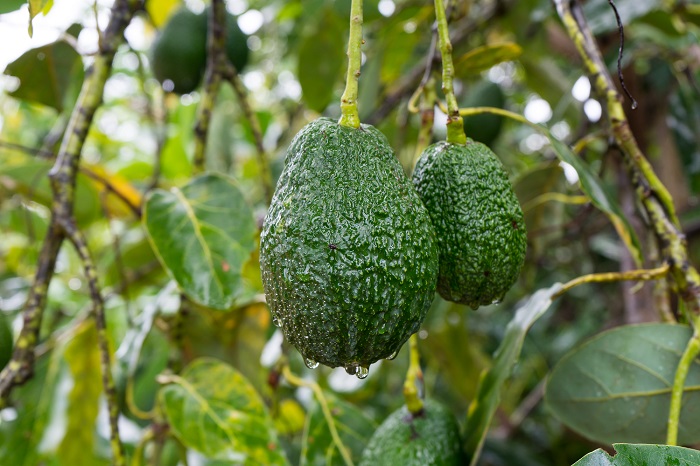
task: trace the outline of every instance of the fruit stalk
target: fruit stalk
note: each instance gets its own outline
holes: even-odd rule
[[[686,317],[693,327],[694,333],[677,368],[671,395],[670,410],[668,420],[667,443],[672,446],[676,443],[677,432],[684,384],[689,367],[698,351],[697,342],[700,338],[700,274],[690,261],[683,233],[680,229],[671,196],[656,175],[638,145],[630,129],[622,104],[622,98],[614,85],[593,35],[579,6],[564,0],[555,0],[555,7],[560,18],[583,60],[588,72],[592,75],[592,81],[599,94],[605,96],[610,123],[610,129],[616,145],[621,153],[637,196],[649,219],[652,228],[662,248],[662,258],[670,264],[670,274],[676,283],[679,295],[687,305]]]
[[[348,57],[348,67],[345,90],[341,98],[341,117],[338,124],[349,127],[360,128],[360,120],[357,106],[358,90],[358,82],[360,74],[362,54],[361,49],[362,44],[363,4],[362,0],[352,0],[351,9],[349,40],[347,53]]]
[[[416,415],[422,411],[424,404],[419,392],[418,388],[423,382],[423,374],[420,365],[420,355],[418,349],[417,334],[413,334],[409,339],[410,351],[409,367],[407,373],[403,389],[406,405],[410,413]]]
[[[212,0],[208,18],[207,55],[204,90],[198,110],[196,124],[194,129],[195,139],[195,148],[193,162],[193,166],[195,174],[203,172],[205,167],[205,155],[207,135],[216,97],[218,93],[222,79],[222,69],[227,59],[225,54],[226,34],[226,12],[223,0]]]
[[[447,103],[448,108],[447,117],[447,142],[455,144],[466,144],[466,136],[464,132],[463,120],[459,112],[459,107],[454,92],[454,87],[453,83],[454,75],[454,66],[452,58],[452,47],[443,0],[435,0],[435,10],[438,27],[439,46],[441,54],[443,67],[442,76],[442,87]]]

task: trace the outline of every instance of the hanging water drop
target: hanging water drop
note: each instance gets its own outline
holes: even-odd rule
[[[389,360],[392,360],[396,358],[398,354],[399,350],[395,351],[385,359]]]
[[[356,375],[358,371],[358,366],[355,364],[349,364],[344,366],[344,368],[347,374],[352,375]]]
[[[304,362],[306,366],[310,369],[315,369],[319,366],[319,362],[315,361],[312,359],[308,358],[304,358]]]
[[[357,367],[355,375],[356,375],[358,379],[364,379],[368,376],[369,372],[369,367],[366,367],[361,366]]]
[[[273,324],[277,327],[281,327],[281,319],[280,321],[279,317],[274,316],[272,320]]]

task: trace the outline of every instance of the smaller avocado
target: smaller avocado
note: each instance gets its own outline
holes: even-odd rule
[[[466,145],[442,142],[431,145],[424,151],[416,165],[413,177],[414,185],[429,213],[437,235],[439,254],[439,270],[437,290],[444,299],[467,305],[475,309],[482,305],[499,302],[517,279],[525,260],[527,241],[523,212],[506,173],[499,159],[488,147],[468,138]]]
[[[172,91],[178,94],[186,94],[196,89],[202,78],[206,63],[206,17],[200,14],[196,14],[185,8],[181,8],[172,15],[154,42],[151,51],[151,65],[154,76],[162,84],[168,80],[172,82]]]
[[[444,406],[434,400],[425,400],[423,410],[417,414],[412,414],[405,405],[390,415],[376,430],[362,454],[360,466],[457,466],[466,464],[462,450],[458,424],[453,414]]]
[[[209,6],[203,13],[197,14],[192,12],[186,8],[181,8],[172,15],[154,42],[151,50],[152,70],[155,77],[161,84],[168,80],[173,84],[172,92],[182,95],[194,91],[199,85],[203,78],[206,67],[206,59]],[[226,14],[226,41],[225,48],[227,56],[239,72],[246,67],[249,57],[249,49],[247,43],[247,36],[239,27],[235,16]]]
[[[477,141],[489,146],[497,139],[501,131],[503,121],[503,117],[494,114],[486,113],[463,117],[464,126],[464,130],[467,136]],[[470,87],[466,98],[460,101],[460,107],[468,108],[475,107],[488,107],[503,108],[505,104],[505,96],[501,88],[498,84],[485,80],[477,83]]]

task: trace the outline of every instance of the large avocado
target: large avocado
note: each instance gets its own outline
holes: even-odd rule
[[[418,414],[414,415],[404,406],[390,415],[374,433],[362,455],[360,466],[459,466],[465,464],[459,433],[459,427],[454,415],[438,402],[426,400],[422,411]]]
[[[414,184],[431,216],[439,244],[440,266],[437,290],[444,299],[474,307],[499,301],[517,279],[525,257],[527,242],[523,213],[501,162],[487,146],[469,139],[466,145],[461,145],[442,142],[431,145],[422,154],[416,166],[413,177]]]
[[[191,12],[185,8],[182,8],[172,15],[154,42],[151,52],[151,66],[154,75],[159,82],[163,83],[167,80],[172,81],[173,87],[172,91],[178,94],[185,94],[193,91],[199,84],[202,78],[206,63],[206,47],[207,21],[204,15]]]
[[[181,8],[172,15],[154,42],[151,53],[153,73],[157,80],[162,83],[167,80],[172,81],[173,85],[172,91],[178,94],[185,94],[194,91],[201,81],[205,71],[206,65],[207,36],[209,7],[202,13],[196,14],[185,8]],[[226,14],[226,53],[229,59],[239,72],[244,69],[248,61],[249,51],[247,44],[247,35],[240,30],[235,16]]]
[[[262,229],[260,260],[265,293],[275,322],[312,367],[319,362],[331,367],[344,366],[349,373],[365,376],[370,364],[394,354],[419,327],[434,296],[438,263],[437,244],[429,216],[385,138],[375,127],[364,125],[357,129],[342,126],[330,119],[322,118],[308,124],[296,135],[287,152],[285,164]]]

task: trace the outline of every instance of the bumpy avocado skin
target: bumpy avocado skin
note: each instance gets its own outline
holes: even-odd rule
[[[458,466],[466,464],[461,447],[458,424],[453,414],[442,405],[432,400],[426,400],[422,414],[413,417],[405,405],[390,415],[374,433],[362,455],[360,466]]]
[[[193,91],[199,84],[202,78],[206,62],[206,17],[200,14],[196,14],[183,8],[174,13],[154,42],[151,53],[151,65],[154,75],[158,81],[162,83],[166,80],[171,80],[174,86],[173,91],[178,94],[185,94]]]
[[[485,145],[469,139],[465,146],[442,142],[431,145],[422,154],[416,166],[413,176],[414,185],[430,214],[436,232],[439,245],[440,267],[437,290],[444,299],[468,305],[475,309],[482,305],[500,301],[517,279],[525,259],[527,240],[523,212],[501,163],[492,151]]]
[[[405,175],[385,137],[374,126],[362,125],[360,129],[347,128],[325,117],[310,123],[299,132],[288,149],[285,164],[262,229],[260,260],[265,293],[275,322],[281,326],[286,337],[305,358],[332,367],[343,366],[348,370],[369,365],[396,352],[410,336],[418,330],[434,297],[437,275],[438,255],[434,231],[425,208]]]

